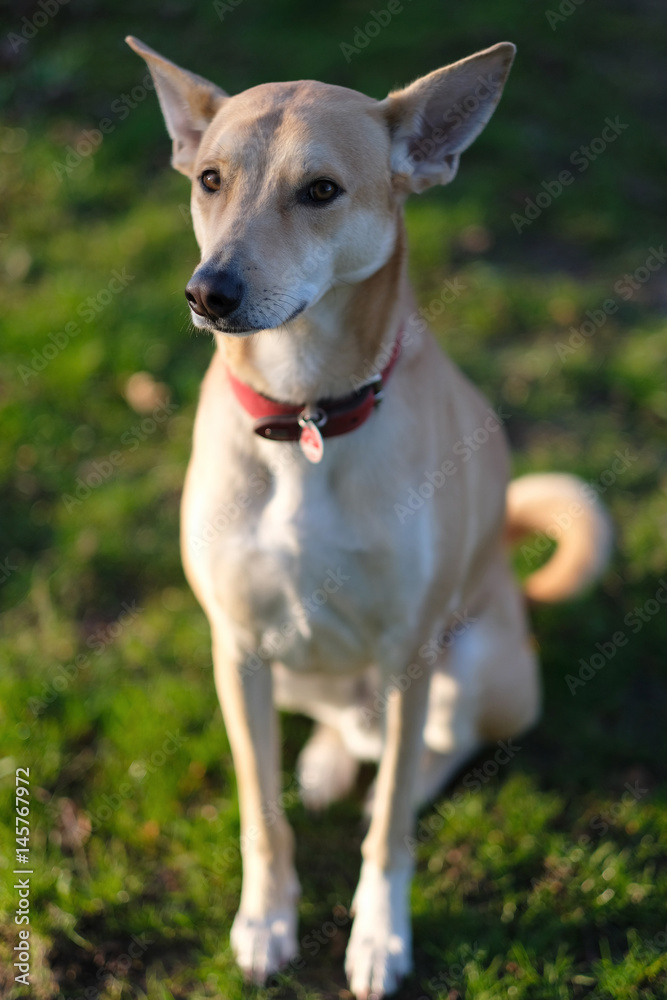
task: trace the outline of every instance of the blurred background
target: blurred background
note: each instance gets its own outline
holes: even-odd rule
[[[347,998],[342,963],[359,860],[361,795],[312,820],[298,802],[292,766],[309,727],[302,718],[284,724],[285,805],[297,837],[301,881],[301,962],[263,991],[244,987],[227,945],[240,887],[235,779],[212,680],[207,623],[184,581],[178,554],[178,508],[199,384],[211,354],[211,342],[191,331],[182,289],[199,257],[190,227],[188,182],[169,168],[170,145],[144,65],[122,42],[128,32],[233,93],[264,81],[309,78],[350,86],[380,99],[392,88],[504,38],[516,42],[519,55],[491,126],[465,155],[453,185],[410,200],[407,212],[412,274],[421,307],[444,347],[506,417],[517,472],[566,469],[584,477],[610,510],[616,529],[614,559],[600,586],[576,603],[534,609],[533,622],[544,666],[545,714],[509,764],[447,808],[448,796],[422,817],[414,894],[415,972],[401,998],[642,998],[667,996],[665,733],[667,616],[666,389],[665,122],[665,6],[651,0],[477,0],[464,4],[406,0],[388,18],[385,0],[313,5],[304,0],[204,2],[9,0],[2,7],[0,165],[0,463],[0,775],[3,811],[0,892],[0,995],[39,998]],[[29,766],[32,786],[32,987],[14,985],[14,771]],[[535,569],[551,542],[535,537],[515,553],[518,573]]]

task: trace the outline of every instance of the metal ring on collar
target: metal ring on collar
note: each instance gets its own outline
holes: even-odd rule
[[[310,423],[314,424],[318,428],[322,427],[327,423],[328,417],[327,413],[322,408],[309,405],[299,414],[298,421],[299,426],[303,428]]]

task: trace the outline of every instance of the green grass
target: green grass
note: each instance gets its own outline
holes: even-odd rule
[[[647,2],[581,5],[552,31],[542,5],[486,0],[445,8],[435,0],[415,0],[349,64],[339,49],[369,17],[365,2],[323,6],[246,0],[219,19],[212,4],[71,1],[26,44],[4,46],[10,70],[0,85],[9,110],[0,138],[1,507],[0,538],[0,780],[3,791],[0,863],[0,994],[109,1000],[225,997],[346,998],[342,962],[359,859],[361,793],[316,819],[306,816],[294,792],[293,766],[309,726],[300,718],[284,719],[284,779],[288,815],[297,833],[303,963],[265,990],[250,990],[233,965],[227,939],[241,888],[235,777],[212,681],[207,623],[183,580],[178,551],[178,507],[199,383],[212,350],[207,339],[191,337],[181,291],[198,257],[187,214],[188,184],[168,169],[168,142],[152,92],[69,174],[54,168],[146,73],[121,40],[128,31],[233,91],[265,80],[312,76],[382,95],[391,87],[507,36],[519,44],[519,57],[498,115],[465,159],[453,187],[410,202],[408,216],[414,286],[444,347],[505,414],[517,471],[570,469],[595,485],[615,520],[615,557],[600,586],[580,601],[532,613],[544,670],[544,717],[509,764],[474,792],[460,781],[420,818],[417,878],[413,890],[415,970],[399,997],[634,1000],[667,996],[665,737],[667,606],[651,604],[667,574],[665,320],[667,266],[658,270],[626,299],[616,282],[642,265],[664,237],[666,151],[656,137],[666,78],[657,8]],[[12,988],[14,771],[30,766],[32,785],[32,988]],[[626,131],[520,234],[510,220],[603,129],[607,115],[629,124]],[[127,379],[140,370],[167,386],[172,404],[166,420],[145,426],[123,396]],[[619,629],[628,639],[590,680],[569,690],[581,667]],[[572,333],[610,297],[619,308],[578,347]],[[6,8],[3,38],[40,8],[13,2]],[[541,556],[534,541],[516,553],[517,572],[533,569]],[[106,294],[114,270],[125,274],[125,288]],[[97,467],[99,485],[75,495]],[[641,628],[625,617],[645,607]],[[484,767],[492,748],[470,766]]]

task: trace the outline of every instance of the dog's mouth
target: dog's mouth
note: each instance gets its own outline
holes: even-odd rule
[[[286,325],[302,313],[308,307],[308,302],[304,301],[285,318],[281,319],[267,316],[260,311],[256,316],[251,313],[247,316],[238,318],[228,317],[212,318],[208,316],[203,316],[191,309],[191,318],[196,328],[213,332],[218,332],[233,336],[243,336],[269,329],[274,329]]]

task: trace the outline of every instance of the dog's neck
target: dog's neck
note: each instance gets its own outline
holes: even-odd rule
[[[348,395],[368,380],[386,365],[393,344],[406,317],[409,301],[407,277],[406,242],[403,220],[399,215],[394,246],[390,259],[367,279],[355,285],[340,284],[331,289],[314,305],[284,327],[241,338],[217,334],[217,342],[226,364],[235,375],[258,391],[280,401],[298,403]]]

